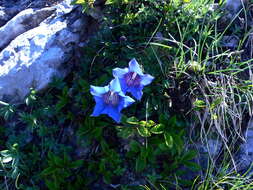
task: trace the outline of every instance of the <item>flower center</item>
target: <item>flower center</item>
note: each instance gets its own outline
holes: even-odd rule
[[[129,72],[125,74],[124,77],[125,81],[128,86],[139,86],[140,84],[141,79],[139,75],[135,72]]]
[[[116,92],[110,91],[109,91],[103,95],[103,99],[106,104],[115,106],[118,105],[119,101],[119,96]]]

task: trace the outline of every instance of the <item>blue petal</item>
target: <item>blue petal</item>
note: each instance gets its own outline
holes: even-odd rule
[[[122,92],[125,94],[127,91],[128,87],[126,83],[124,78],[120,79],[119,79],[121,87]]]
[[[113,69],[113,76],[119,78],[119,79],[124,77],[125,74],[129,72],[129,69],[127,68],[122,69],[120,68],[117,68]]]
[[[127,95],[124,99],[124,108],[129,106],[130,105],[135,102],[135,100],[128,96]]]
[[[142,90],[143,88],[143,86],[138,86],[140,87],[133,87],[128,89],[128,90],[137,100],[141,100],[141,98],[143,94]]]
[[[109,86],[101,87],[99,87],[91,85],[90,88],[90,92],[92,95],[100,97],[105,93],[109,91]]]
[[[94,98],[96,102],[96,104],[92,114],[90,115],[93,116],[98,116],[103,113],[104,108],[105,110],[105,105],[103,99],[102,98],[94,97]]]
[[[126,107],[124,106],[125,104],[124,97],[120,97],[120,99],[119,103],[117,107],[118,112],[121,112],[122,109]]]
[[[117,105],[118,108],[119,113],[122,109],[127,107],[133,103],[135,102],[135,100],[128,96],[123,95],[125,94],[120,94],[121,98],[120,96],[120,101],[118,107]]]
[[[121,92],[121,88],[120,83],[118,78],[116,78],[112,80],[109,85],[110,90],[116,92]]]
[[[123,91],[122,91],[117,94],[122,97],[120,98],[123,99],[126,97],[127,97]]]
[[[145,86],[149,84],[153,81],[154,77],[148,74],[145,74],[145,75],[141,77],[141,83],[144,87]]]
[[[140,75],[143,75],[142,71],[138,63],[134,57],[129,63],[129,69],[131,72],[135,72]]]
[[[118,107],[108,106],[107,106],[105,110],[103,112],[109,116],[115,121],[118,123],[119,123],[121,119],[121,115],[119,111],[118,112]]]

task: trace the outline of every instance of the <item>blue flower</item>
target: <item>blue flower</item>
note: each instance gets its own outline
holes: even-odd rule
[[[94,97],[94,99],[96,103],[94,110],[91,116],[98,116],[101,114],[106,114],[109,116],[118,123],[119,123],[121,119],[121,115],[120,113],[122,109],[127,107],[133,103],[134,102],[135,102],[131,97],[127,96],[122,92],[119,81],[116,77],[114,80],[112,80],[108,86],[102,87],[92,86],[91,84],[90,92]]]
[[[113,75],[115,78],[119,78],[120,83],[123,93],[129,92],[138,100],[140,100],[143,94],[142,90],[144,86],[145,86],[151,83],[154,78],[154,77],[148,74],[143,74],[143,73],[136,59],[132,59],[129,63],[129,67],[124,69],[118,68],[113,69]]]

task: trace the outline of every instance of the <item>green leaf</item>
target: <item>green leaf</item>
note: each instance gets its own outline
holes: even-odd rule
[[[82,166],[83,164],[83,160],[79,160],[75,161],[70,164],[70,168],[77,168]]]
[[[86,0],[75,0],[74,3],[77,4],[82,4],[86,3]]]
[[[92,132],[92,136],[97,139],[100,139],[102,137],[103,129],[102,127],[97,127],[93,129]]]
[[[11,154],[12,153],[8,150],[3,150],[0,152],[2,156],[7,157],[5,156],[10,156]]]
[[[147,128],[143,126],[139,126],[137,129],[139,134],[143,137],[147,137],[151,136],[151,134]]]
[[[7,163],[11,162],[13,159],[13,158],[9,156],[10,157],[6,157],[2,158],[2,162],[6,164]]]
[[[54,155],[54,162],[56,166],[60,167],[64,167],[64,160],[63,160],[59,157]]]
[[[185,131],[181,130],[182,131],[178,132],[180,134],[173,134],[173,138],[174,144],[177,149],[178,153],[181,153],[183,150],[184,143],[182,139],[181,133]]]
[[[152,127],[157,124],[153,121],[152,120],[148,120],[146,123],[146,127],[150,128],[151,127]]]
[[[104,139],[103,141],[102,139],[101,143],[101,147],[103,152],[105,152],[109,150],[109,146]]]
[[[146,158],[142,158],[141,156],[138,156],[136,160],[136,168],[135,166],[136,172],[140,172],[144,170],[146,167]]]
[[[161,134],[165,131],[163,131],[165,126],[162,124],[157,124],[159,125],[155,125],[150,131],[151,133],[156,134]]]
[[[19,171],[17,167],[15,167],[11,174],[11,176],[14,180],[19,174]]]
[[[41,175],[45,175],[44,176],[53,174],[54,173],[57,171],[57,168],[51,167],[49,167],[45,169],[41,172]]]
[[[159,123],[165,124],[165,126],[168,122],[168,120],[169,120],[167,115],[161,114],[159,117]]]
[[[159,149],[161,149],[161,151],[168,151],[168,145],[167,147],[166,143],[162,143],[158,145]]]
[[[173,146],[173,138],[170,134],[166,132],[165,134],[164,132],[164,137],[166,145],[170,148],[174,147]]]
[[[81,79],[80,78],[78,82],[82,89],[82,91],[87,92],[88,92],[90,88],[89,83],[85,80]]]
[[[50,189],[48,190],[59,190],[58,183],[56,183],[53,181],[46,180],[45,182],[47,187]]]
[[[221,104],[223,100],[224,99],[220,97],[216,99],[212,102],[212,103],[210,107],[210,109],[214,109],[217,105]]]
[[[106,184],[110,184],[111,183],[112,173],[108,171],[109,172],[105,172],[103,175],[103,179]]]
[[[198,100],[198,98],[193,104],[196,109],[201,109],[206,107],[206,103],[202,100]]]
[[[126,119],[126,123],[133,125],[138,125],[139,122],[137,118],[135,117],[131,117]]]
[[[118,136],[124,139],[126,139],[130,137],[130,136],[134,134],[134,130],[135,131],[133,127],[127,127],[123,126],[125,127],[117,126],[116,125],[116,129],[118,130]]]
[[[142,146],[141,148],[141,152],[140,155],[142,159],[146,159],[148,157],[150,149],[147,147]]]
[[[140,121],[139,124],[141,126],[149,128],[155,125],[155,122],[151,120],[147,120],[149,121]]]
[[[168,125],[172,127],[175,127],[177,123],[177,118],[178,117],[174,116],[170,118],[168,122]]]
[[[184,165],[193,171],[197,171],[201,170],[201,168],[197,163],[189,161],[185,161],[184,164]]]
[[[139,152],[140,148],[140,144],[136,141],[135,140],[131,140],[130,144],[129,142],[130,150],[130,151],[137,152],[135,153]]]
[[[182,184],[186,186],[192,186],[193,182],[192,184],[192,180],[187,180],[181,179],[179,180],[180,184]],[[202,189],[201,187],[200,189]]]
[[[183,161],[188,161],[194,159],[196,157],[197,153],[195,150],[191,150],[187,152],[183,155],[182,160]]]

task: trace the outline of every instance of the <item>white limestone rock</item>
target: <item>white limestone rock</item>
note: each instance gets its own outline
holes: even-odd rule
[[[8,8],[0,6],[0,27],[7,23],[7,22],[19,12],[20,12],[20,8],[15,6],[10,8]]]
[[[0,37],[1,41],[0,42],[0,49],[1,49],[11,41],[19,35],[33,28],[38,26],[42,21],[52,14],[55,10],[56,9],[49,8],[45,8],[40,10],[28,9],[22,11],[13,18],[2,27],[0,29]]]
[[[48,17],[40,20],[46,19],[36,27],[36,24],[30,27],[21,22],[20,23],[17,35],[0,53],[0,100],[11,102],[21,101],[29,92],[31,87],[37,90],[45,89],[53,76],[64,77],[68,71],[68,68],[66,62],[71,58],[73,50],[81,42],[81,36],[80,32],[85,28],[85,23],[80,10],[70,4],[71,0],[64,0],[61,4],[57,5],[51,9],[43,9],[39,12],[49,12],[55,9],[54,13],[48,14]],[[37,11],[26,10],[25,13],[29,12],[29,14],[36,15]],[[18,15],[12,19],[18,20],[22,20],[21,18],[17,18]],[[9,21],[4,27],[10,27],[6,26],[13,21]],[[19,14],[23,19],[25,14]],[[21,31],[28,29],[25,33]],[[6,44],[7,41],[4,43],[0,41],[1,44]]]

